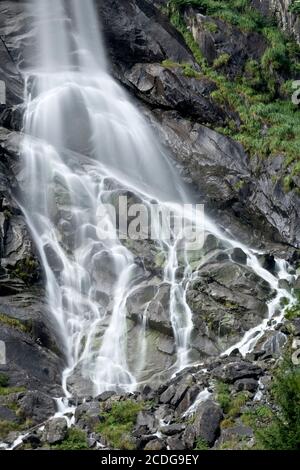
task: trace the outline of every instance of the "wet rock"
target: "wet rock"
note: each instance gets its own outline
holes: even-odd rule
[[[274,255],[266,254],[264,255],[258,255],[258,258],[263,268],[273,273],[275,272],[276,264],[275,260]]]
[[[84,376],[84,372],[79,365],[68,378],[68,386],[77,397],[84,397],[88,396],[93,395],[94,389],[94,385],[90,378]]]
[[[147,307],[147,323],[149,327],[159,332],[169,336],[173,336],[173,330],[169,315],[170,290],[170,286],[166,284],[162,284],[159,286],[148,284],[147,286],[137,289],[127,300],[128,317],[136,322],[141,321],[143,313]]]
[[[68,427],[67,426],[67,422],[65,418],[55,418],[53,419],[48,421],[45,425],[42,438],[43,438],[43,441],[49,443],[50,445],[57,444],[63,441],[65,438],[67,434]]]
[[[201,353],[207,355],[216,355],[218,350],[222,351],[236,343],[249,329],[261,323],[268,313],[267,301],[270,300],[272,292],[269,285],[255,274],[249,267],[234,263],[226,261],[208,263],[198,270],[199,277],[195,278],[189,285],[187,293],[187,301],[194,314],[194,326],[195,330],[192,335],[192,345]]]
[[[234,248],[234,249],[231,255],[231,259],[236,262],[244,265],[247,264],[247,256],[241,248]]]

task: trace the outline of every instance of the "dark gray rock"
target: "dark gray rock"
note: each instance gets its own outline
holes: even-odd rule
[[[212,376],[217,379],[221,380],[227,383],[233,383],[238,380],[242,379],[251,378],[258,379],[258,377],[262,375],[263,372],[261,368],[255,364],[249,362],[243,361],[237,362],[231,362],[218,367],[212,370]]]
[[[177,424],[172,424],[164,426],[163,425],[160,429],[161,433],[167,436],[172,436],[178,434],[179,434],[185,430],[185,424],[181,424],[179,423]]]
[[[18,405],[20,409],[20,412],[25,419],[30,419],[33,424],[38,424],[42,423],[55,414],[56,408],[54,400],[46,394],[41,392],[34,391],[25,393],[23,397],[18,400]]]
[[[258,381],[254,379],[250,378],[249,379],[245,379],[237,380],[234,385],[235,388],[237,392],[244,391],[248,391],[254,393],[257,389],[258,385]]]
[[[210,446],[212,446],[216,440],[220,432],[220,424],[223,417],[222,411],[219,405],[216,404],[210,400],[208,400],[201,405],[195,417],[193,424],[188,424],[185,431],[183,435],[183,441],[187,447],[187,448],[191,449],[194,447],[195,441],[199,438],[206,442]]]
[[[168,437],[167,442],[168,449],[171,451],[174,450],[178,450],[176,451],[182,450],[186,450],[184,443],[182,441],[180,436],[179,435],[175,435],[175,436]]]
[[[231,254],[231,259],[236,262],[243,265],[247,264],[247,256],[241,248],[234,248]]]
[[[109,54],[115,64],[134,64],[138,62],[161,62],[166,59],[171,59],[177,62],[194,62],[193,58],[190,52],[187,48],[182,38],[175,29],[170,24],[167,18],[163,15],[150,3],[145,0],[129,0],[125,2],[122,0],[102,0],[97,6],[102,22],[103,28],[103,32]]]
[[[135,88],[134,93],[145,102],[154,107],[177,110],[182,116],[191,116],[199,122],[206,123],[224,123],[226,116],[223,110],[216,105],[210,97],[210,93],[215,90],[215,84],[207,79],[188,77],[184,76],[184,69],[180,67],[167,67],[157,64],[136,64],[131,70],[125,73],[125,77],[129,83]]]
[[[83,429],[87,429],[88,431],[92,432],[95,428],[100,422],[100,407],[98,401],[93,401],[91,402],[87,402],[82,404],[76,408],[75,415],[75,419],[76,425]]]
[[[157,422],[153,413],[148,411],[140,411],[138,414],[136,422],[136,426],[135,428],[134,435],[137,436],[149,434],[154,434],[157,429]]]

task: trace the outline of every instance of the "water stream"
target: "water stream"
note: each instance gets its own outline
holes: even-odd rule
[[[136,389],[145,368],[147,352],[146,332],[147,326],[147,306],[141,314],[142,322],[140,333],[134,340],[139,353],[135,361],[128,358],[127,303],[128,297],[148,281],[147,275],[138,262],[129,244],[118,238],[119,229],[114,226],[111,215],[106,209],[106,203],[115,205],[120,195],[126,194],[149,207],[154,201],[161,211],[172,208],[177,215],[191,223],[192,214],[183,213],[183,204],[193,202],[189,191],[182,181],[145,120],[122,89],[109,74],[97,13],[93,0],[32,0],[30,7],[35,24],[37,50],[26,72],[24,138],[22,151],[25,163],[21,178],[27,189],[25,198],[20,202],[39,251],[45,274],[49,307],[56,320],[65,349],[67,367],[63,375],[63,385],[66,396],[70,396],[70,384],[82,377],[93,395],[107,390],[130,391]],[[186,300],[187,287],[195,275],[189,261],[188,244],[182,232],[168,240],[162,234],[155,244],[166,260],[162,277],[155,282],[168,285],[170,294],[168,315],[174,332],[176,355],[170,374],[190,365],[190,339],[193,328],[193,314]],[[288,277],[285,264],[277,260],[277,275],[273,275],[261,267],[255,253],[239,243],[226,237],[207,217],[197,229],[213,234],[231,247],[241,247],[248,256],[248,266],[278,293],[269,305],[269,318],[252,330],[236,345],[245,355],[263,334],[275,312],[282,297],[293,298],[283,289],[278,289],[278,280]]]

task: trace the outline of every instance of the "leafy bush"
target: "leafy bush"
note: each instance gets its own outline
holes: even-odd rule
[[[257,439],[259,443],[264,449],[273,450],[300,450],[300,367],[294,365],[289,361],[285,360],[275,377],[274,385],[272,391],[273,399],[278,408],[278,412],[273,413],[269,426],[262,426],[257,432]]]
[[[143,402],[137,403],[130,400],[121,401],[113,403],[111,410],[103,413],[102,417],[102,422],[97,426],[96,430],[100,435],[104,437],[113,448],[121,450],[125,449],[132,450],[135,448],[134,442],[131,436],[138,414],[145,406]]]
[[[216,398],[222,409],[225,414],[227,414],[230,408],[231,400],[232,400],[230,390],[228,385],[223,382],[220,381],[216,383],[215,392],[216,390]]]
[[[289,12],[290,10],[291,12],[296,14],[300,14],[300,0],[292,0],[291,4],[289,8]]]
[[[86,450],[90,447],[88,447],[87,438],[85,432],[77,428],[73,428],[75,427],[69,429],[66,437],[62,443],[54,445],[50,448],[57,450]]]

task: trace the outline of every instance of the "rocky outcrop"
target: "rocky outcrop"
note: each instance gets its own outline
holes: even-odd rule
[[[233,79],[238,76],[248,60],[259,60],[265,51],[267,46],[265,38],[260,34],[253,32],[245,32],[232,25],[229,29],[225,21],[201,14],[197,9],[191,7],[186,9],[184,16],[185,21],[204,57],[210,65],[216,64],[216,67],[223,73]],[[224,59],[218,63],[214,62],[220,57]]]
[[[103,32],[108,50],[114,64],[118,66],[121,64],[128,68],[136,63],[161,62],[166,59],[170,59],[176,62],[188,62],[193,63],[194,59],[185,44],[182,38],[175,29],[170,24],[167,18],[163,15],[147,0],[130,0],[125,2],[122,0],[104,0],[96,3],[102,23]]]
[[[275,15],[281,26],[284,31],[290,34],[294,35],[294,36],[300,44],[300,19],[299,14],[293,13],[291,10],[291,6],[294,0],[252,0],[252,5],[260,11],[264,15]]]

